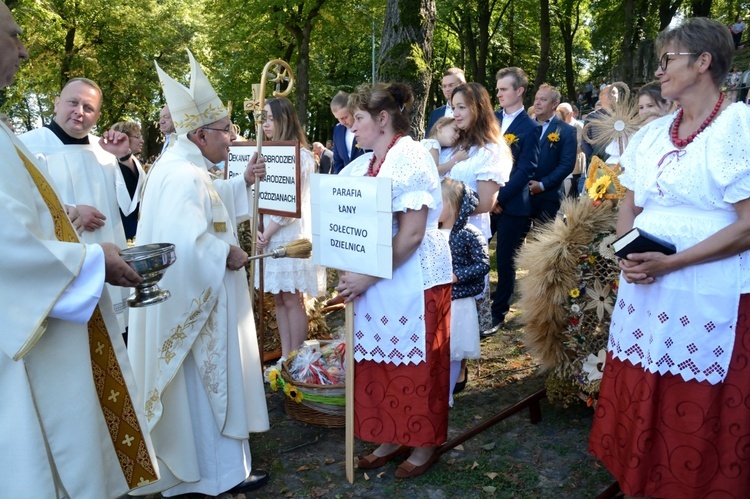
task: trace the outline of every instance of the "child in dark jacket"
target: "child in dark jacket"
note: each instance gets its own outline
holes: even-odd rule
[[[453,275],[450,342],[451,352],[449,404],[453,407],[453,393],[461,368],[462,360],[481,357],[480,346],[479,325],[475,300],[475,296],[481,293],[484,287],[484,278],[490,269],[489,257],[485,239],[479,230],[468,222],[469,216],[479,204],[479,198],[475,191],[460,181],[445,178],[442,182],[443,210],[439,219],[440,228],[448,236],[452,259]]]

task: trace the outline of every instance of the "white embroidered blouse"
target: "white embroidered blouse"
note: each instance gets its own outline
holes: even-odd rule
[[[419,247],[405,263],[393,271],[392,279],[381,279],[355,301],[355,359],[398,364],[419,363],[425,359],[424,291],[438,285],[450,283],[452,279],[451,257],[447,239],[440,233],[437,224],[442,208],[442,196],[437,169],[432,158],[424,147],[409,137],[402,137],[388,152],[378,174],[379,177],[389,177],[392,181],[392,212],[418,210],[427,205],[429,209],[425,234]],[[365,176],[373,153],[368,153],[355,159],[339,175]],[[392,223],[394,237],[398,230],[398,222],[394,215]]]
[[[675,115],[663,117],[649,124],[634,135],[620,161],[625,170],[620,177],[622,184],[634,192],[635,205],[644,208],[634,221],[634,225],[671,242],[681,251],[698,243],[735,221],[737,217],[732,204],[750,197],[750,109],[740,103],[727,107],[687,148],[678,151],[669,140],[669,129]],[[692,266],[658,277],[655,283],[647,285],[632,285],[621,279],[610,328],[609,351],[622,360],[627,359],[651,372],[680,374],[685,380],[694,379],[718,384],[726,376],[733,346],[740,294],[750,292],[750,253],[746,251],[736,256]]]
[[[474,146],[470,148],[467,159],[454,165],[446,176],[465,183],[477,192],[478,181],[493,181],[502,186],[508,181],[513,164],[513,160],[509,151],[505,151],[500,144],[490,143],[484,147]],[[491,229],[489,212],[476,215],[472,215],[468,221],[478,228],[488,241],[491,237]]]

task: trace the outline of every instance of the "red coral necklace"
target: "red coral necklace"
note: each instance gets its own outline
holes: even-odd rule
[[[717,114],[724,100],[724,94],[720,93],[718,101],[712,111],[706,119],[696,131],[684,139],[678,138],[678,130],[683,117],[683,109],[679,110],[676,117],[671,126],[670,133],[670,138],[672,143],[675,147],[682,148],[686,147],[689,144],[711,123]]]
[[[379,172],[381,167],[388,152],[403,135],[399,133],[397,133],[389,144],[383,157],[377,164],[377,170],[375,170],[375,163],[377,159],[374,153],[368,167],[367,176],[371,177],[375,177]]]

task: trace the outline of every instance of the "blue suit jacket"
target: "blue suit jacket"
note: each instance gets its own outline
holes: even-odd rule
[[[545,191],[535,196],[544,197],[559,197],[562,184],[564,180],[572,171],[575,165],[577,152],[577,137],[575,128],[554,116],[550,122],[545,135],[540,142],[540,146],[536,173],[534,174],[533,179],[542,183]],[[550,142],[548,138],[553,131],[559,135],[559,141],[555,143]]]
[[[349,156],[346,141],[346,127],[338,123],[334,126],[333,135],[333,154],[334,158],[333,163],[333,173],[337,174],[349,163],[354,159],[364,153],[364,150],[355,146],[355,144],[351,144],[351,156]]]
[[[525,110],[515,117],[505,134],[511,134],[515,135],[515,140],[510,146],[514,161],[509,180],[504,186],[499,189],[498,202],[503,211],[502,214],[517,216],[531,216],[531,204],[528,183],[533,177],[536,171],[539,152],[539,143],[540,129],[538,123],[529,117]],[[502,111],[496,111],[495,115],[500,123],[502,122]]]
[[[428,123],[426,128],[425,137],[429,137],[430,131],[436,122],[445,115],[446,105],[444,105],[434,110],[429,116]]]

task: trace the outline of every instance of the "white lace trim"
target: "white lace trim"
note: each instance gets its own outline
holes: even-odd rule
[[[750,197],[750,108],[740,103],[730,105],[685,149],[679,151],[670,143],[669,130],[675,114],[658,119],[644,127],[633,137],[621,159],[621,164],[626,169],[620,177],[622,184],[634,192],[635,205],[642,207],[649,202],[652,207],[659,206],[669,208],[679,215],[681,209],[684,216],[671,218],[669,224],[653,220],[658,227],[657,235],[673,237],[677,241],[682,240],[682,248],[691,246],[723,227],[706,221],[705,217],[695,217],[694,209],[710,212],[734,213],[733,203]],[[750,292],[750,259],[743,253],[738,275],[743,293]]]

